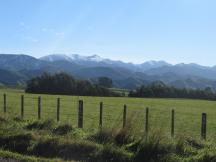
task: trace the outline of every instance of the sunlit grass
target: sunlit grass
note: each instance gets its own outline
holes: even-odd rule
[[[77,116],[78,100],[84,100],[84,129],[91,130],[97,130],[99,126],[99,103],[103,102],[104,107],[103,112],[103,127],[122,127],[123,105],[127,104],[127,117],[132,117],[136,128],[137,134],[143,134],[145,126],[145,108],[149,106],[149,125],[150,129],[160,129],[160,131],[170,134],[171,118],[171,110],[175,109],[175,134],[185,134],[196,137],[200,137],[201,121],[201,115],[203,112],[207,113],[207,137],[215,138],[216,126],[216,101],[183,99],[166,99],[138,98],[116,97],[87,97],[77,96],[49,95],[29,94],[25,94],[23,90],[4,89],[0,89],[0,96],[2,96],[0,100],[0,105],[2,105],[2,109],[1,113],[3,113],[3,93],[7,93],[7,115],[13,115],[20,116],[21,98],[22,93],[25,97],[24,104],[24,119],[37,119],[37,99],[40,95],[42,99],[42,110],[41,115],[42,119],[50,118],[56,120],[56,112],[57,98],[59,97],[61,102],[60,115],[60,121],[72,124],[75,128],[77,125]]]

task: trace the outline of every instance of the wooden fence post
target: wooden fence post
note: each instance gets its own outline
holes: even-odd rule
[[[145,128],[146,136],[148,134],[149,126],[149,108],[147,106],[146,111],[146,115]]]
[[[174,133],[175,121],[175,113],[174,109],[172,109],[171,120],[171,137],[174,137]]]
[[[79,100],[78,114],[78,128],[83,128],[83,101],[81,100]]]
[[[4,99],[4,106],[3,104],[4,113],[6,113],[6,94],[3,95]]]
[[[41,97],[39,95],[38,100],[38,118],[40,121],[41,117]]]
[[[102,124],[103,112],[103,102],[100,102],[100,110],[99,123],[99,127],[102,128]]]
[[[202,118],[201,131],[201,137],[204,139],[206,139],[206,126],[207,118],[207,114],[206,113],[202,113]]]
[[[21,95],[21,117],[23,120],[24,116],[24,95]]]
[[[60,98],[57,98],[57,121],[61,120],[60,119]]]
[[[126,121],[127,111],[127,107],[128,106],[124,105],[123,116],[123,129],[126,125]]]

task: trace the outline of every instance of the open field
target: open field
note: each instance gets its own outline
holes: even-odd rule
[[[214,118],[216,111],[216,102],[212,101],[179,99],[152,99],[132,98],[94,97],[65,96],[51,95],[41,95],[41,120],[37,120],[38,116],[38,94],[25,94],[22,90],[10,89],[1,89],[0,94],[1,98],[0,103],[2,106],[0,117],[0,159],[8,159],[16,161],[42,161],[46,162],[51,161],[73,161],[99,162],[103,161],[112,162],[141,162],[145,161],[170,162],[193,162],[197,161],[201,162],[212,161],[216,161],[216,157],[215,152],[216,148],[215,143],[216,119]],[[77,128],[78,112],[78,100],[84,100],[84,129]],[[201,118],[201,113],[207,112],[207,140],[200,140]],[[175,109],[175,138],[171,138],[170,134],[171,126],[171,110]],[[150,131],[147,136],[145,132],[145,113],[146,107],[149,107],[149,125]],[[103,129],[99,129],[99,102],[103,102]],[[123,119],[123,109],[125,103],[127,106],[127,116],[126,127],[122,129]],[[60,122],[56,121],[57,98],[60,97]],[[21,114],[21,95],[24,95],[24,119],[20,118]],[[6,94],[6,114],[4,114],[4,106],[3,94]]]
[[[99,124],[99,103],[103,101],[103,127],[122,127],[123,109],[123,105],[127,104],[127,118],[136,124],[134,126],[137,134],[143,134],[145,125],[145,108],[149,106],[149,129],[158,129],[170,135],[171,119],[171,110],[175,109],[175,134],[186,134],[195,137],[200,137],[201,121],[201,115],[203,112],[207,113],[207,138],[215,138],[216,126],[216,102],[214,101],[179,99],[153,99],[131,98],[121,97],[117,98],[109,97],[91,97],[69,96],[48,95],[26,94],[22,90],[2,89],[1,88],[0,93],[1,98],[0,103],[2,107],[1,113],[3,113],[3,94],[7,93],[7,114],[12,115],[20,116],[21,99],[20,95],[24,94],[24,119],[37,119],[38,110],[37,109],[38,96],[41,96],[41,110],[41,119],[56,119],[56,112],[57,98],[60,97],[60,121],[63,122],[69,123],[76,127],[77,125],[77,114],[78,100],[84,100],[84,129],[93,131],[97,129]]]
[[[18,117],[0,116],[0,161],[8,159],[8,161],[17,162],[78,162],[216,162],[216,146],[214,140],[201,140],[185,135],[172,138],[168,135],[168,136],[162,132],[156,130],[139,137],[134,134],[133,128],[128,125],[124,128],[100,129],[94,132],[83,129],[73,127],[69,124],[58,122],[51,120],[24,120]],[[136,124],[135,122],[132,126]]]

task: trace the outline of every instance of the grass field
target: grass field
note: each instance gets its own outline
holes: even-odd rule
[[[112,162],[141,162],[145,161],[158,162],[199,162],[216,161],[216,148],[215,141],[216,121],[215,117],[216,111],[216,102],[212,101],[200,100],[174,99],[149,99],[121,97],[117,98],[109,97],[92,97],[70,96],[47,95],[25,94],[22,90],[10,89],[0,89],[0,105],[2,105],[0,116],[0,159],[12,159],[18,161],[42,161],[46,162],[51,161],[76,161],[99,162],[103,161]],[[78,116],[77,112],[79,99],[84,101],[84,129],[77,129],[77,120]],[[201,120],[201,113],[207,112],[207,140],[200,140]],[[175,109],[175,138],[170,138],[171,116],[171,110]],[[104,105],[103,114],[103,129],[98,129],[99,123],[99,104],[102,101]],[[145,131],[145,107],[149,107],[149,123],[150,131],[147,137]],[[37,120],[37,108],[38,96],[42,97],[42,106],[41,121]],[[122,130],[123,118],[123,109],[125,103],[127,106],[127,122],[126,127]],[[56,122],[56,109],[58,96],[60,99],[60,122]],[[21,111],[21,95],[24,95],[24,119],[20,119]],[[7,94],[6,103],[7,112],[4,115],[3,108],[3,94]]]
[[[99,103],[102,101],[104,105],[103,116],[103,127],[122,127],[123,105],[127,104],[127,118],[134,123],[134,128],[137,134],[141,134],[144,133],[145,119],[145,108],[149,106],[149,125],[150,129],[160,129],[160,131],[170,134],[171,118],[171,110],[175,109],[175,134],[186,134],[195,137],[200,137],[201,121],[201,115],[203,112],[207,113],[207,138],[215,138],[216,126],[216,102],[214,101],[199,100],[179,99],[145,99],[141,98],[111,97],[92,97],[70,96],[47,95],[25,94],[22,90],[8,89],[0,89],[0,95],[2,99],[0,99],[0,105],[2,105],[1,113],[3,113],[3,94],[7,93],[7,114],[12,115],[20,116],[21,95],[24,94],[24,119],[37,119],[37,97],[41,95],[42,101],[42,114],[41,112],[42,119],[48,119],[46,118],[56,119],[56,110],[57,98],[60,97],[61,104],[60,111],[60,121],[63,122],[69,123],[76,127],[77,125],[77,114],[78,100],[84,100],[84,129],[93,131],[98,129],[99,121]]]
[[[161,132],[151,132],[146,136],[136,137],[131,127],[127,127],[119,129],[101,129],[95,132],[87,131],[83,129],[75,128],[68,124],[61,123],[50,120],[24,120],[18,117],[14,118],[4,116],[0,116],[0,161],[27,162],[106,162],[216,162],[216,146],[214,140],[205,141],[186,136],[177,136],[174,138],[167,136]]]

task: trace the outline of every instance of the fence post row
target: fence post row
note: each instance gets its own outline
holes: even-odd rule
[[[171,120],[171,137],[174,137],[174,133],[175,121],[175,113],[174,109],[172,109]]]
[[[83,128],[83,101],[81,100],[79,100],[79,104],[78,107],[79,105],[78,110],[78,128]]]
[[[202,139],[206,139],[207,125],[207,115],[206,113],[202,113],[201,126],[201,137]],[[83,110],[83,100],[79,100],[78,111],[78,128],[83,128],[83,119],[84,121],[83,115],[84,111]],[[174,137],[175,131],[175,111],[176,110],[172,109],[171,114],[171,137]],[[148,134],[149,130],[149,109],[150,108],[146,107],[146,112],[145,117],[146,115],[145,124],[145,129],[146,135]],[[103,122],[103,102],[100,102],[99,122],[99,127],[102,128]],[[128,106],[124,105],[123,114],[123,127],[124,129],[126,125],[127,111],[127,107]],[[5,114],[7,111],[7,95],[5,94],[3,94],[3,108]],[[24,95],[21,95],[21,118],[24,118]],[[60,98],[57,98],[57,121],[61,120],[60,119]],[[38,119],[41,119],[41,98],[39,95],[38,100]]]
[[[24,116],[24,95],[21,95],[21,117],[23,120]]]
[[[126,125],[126,121],[127,111],[127,107],[128,106],[124,105],[123,116],[123,129]]]
[[[57,121],[61,120],[60,119],[60,98],[57,98]]]
[[[201,137],[204,139],[206,139],[206,128],[207,114],[206,113],[202,113],[202,118],[201,131]]]
[[[99,127],[102,128],[102,124],[103,112],[103,102],[100,102],[100,110],[99,123]]]
[[[39,95],[38,100],[38,119],[41,119],[41,97]]]
[[[4,99],[4,106],[3,104],[4,113],[6,113],[6,94],[3,95]]]
[[[148,121],[149,113],[149,108],[147,106],[146,111],[146,117],[145,126],[145,130],[146,134],[148,134],[149,126],[149,119]]]

